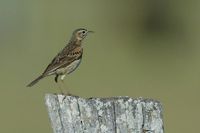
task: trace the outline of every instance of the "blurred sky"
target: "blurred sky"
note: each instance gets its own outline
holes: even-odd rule
[[[73,73],[66,78],[65,83],[70,89],[70,93],[85,97],[100,97],[123,96],[153,98],[162,102],[164,110],[165,131],[171,133],[185,133],[198,131],[200,107],[198,101],[200,101],[200,44],[200,29],[199,22],[200,2],[195,0],[186,1],[174,0],[128,0],[124,1],[116,0],[101,0],[97,1],[91,0],[62,0],[56,1],[48,0],[0,0],[0,59],[1,63],[0,90],[0,132],[5,133],[47,133],[52,132],[46,109],[44,102],[44,93],[59,93],[58,87],[54,82],[53,77],[49,77],[40,81],[40,82],[31,88],[25,87],[29,82],[41,74],[51,60],[65,45],[68,41],[74,29],[82,27],[96,32],[88,37],[84,40],[84,51],[83,60],[79,68]]]

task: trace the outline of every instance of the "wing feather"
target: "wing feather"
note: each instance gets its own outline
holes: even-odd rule
[[[81,58],[83,50],[81,46],[73,45],[67,45],[62,51],[58,53],[47,67],[44,72],[43,75],[51,75],[55,73],[57,69],[63,68],[67,66],[73,62],[74,61]]]

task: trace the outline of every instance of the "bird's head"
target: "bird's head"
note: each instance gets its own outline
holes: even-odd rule
[[[74,40],[75,39],[79,41],[83,40],[88,34],[89,33],[93,33],[93,31],[89,31],[89,30],[82,28],[78,28],[80,29],[76,29],[73,33]]]

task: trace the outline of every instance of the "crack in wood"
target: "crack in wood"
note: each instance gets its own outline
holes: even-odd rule
[[[145,132],[146,133],[150,132],[157,133],[164,133],[162,106],[159,102],[151,99],[145,99],[141,98],[135,99],[127,97],[102,98],[94,98],[86,99],[78,97],[68,96],[61,103],[60,99],[62,99],[63,95],[46,94],[45,98],[46,104],[54,133],[73,133],[71,132],[78,133],[141,133]]]

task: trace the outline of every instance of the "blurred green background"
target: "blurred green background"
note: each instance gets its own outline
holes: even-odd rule
[[[72,31],[77,28],[83,27],[96,32],[88,37],[84,40],[84,54],[82,63],[78,69],[66,78],[65,83],[70,89],[71,93],[85,97],[99,97],[122,96],[153,98],[162,102],[164,109],[165,132],[170,133],[179,133],[198,132],[199,128],[200,108],[199,104],[200,98],[200,27],[199,22],[200,2],[195,0],[186,1],[176,0],[128,0],[124,1],[116,0],[101,0],[97,1],[91,0],[61,0],[57,1],[49,0],[0,0],[0,66],[1,70],[0,81],[0,133],[47,133],[52,132],[46,109],[44,102],[44,94],[59,92],[57,85],[53,82],[53,77],[49,77],[41,81],[32,88],[25,87],[30,81],[40,75],[51,60],[64,46],[70,38]]]

